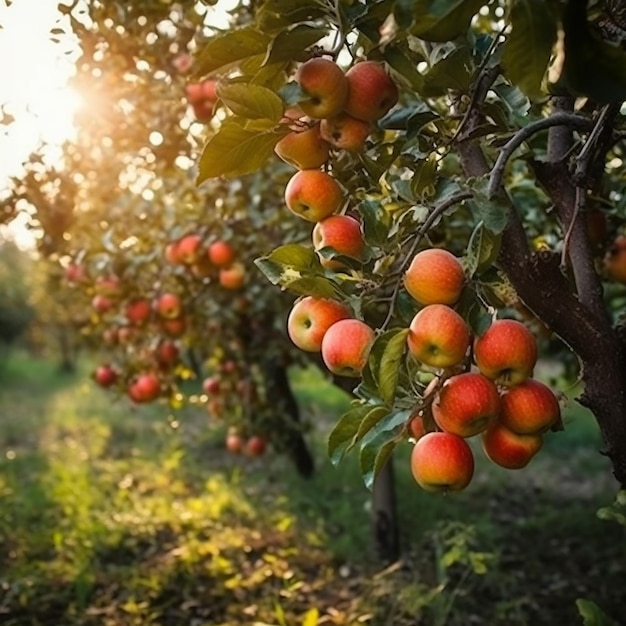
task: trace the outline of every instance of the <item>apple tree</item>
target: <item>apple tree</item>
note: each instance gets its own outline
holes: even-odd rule
[[[329,371],[353,376],[356,401],[329,434],[329,455],[337,462],[349,449],[357,449],[366,485],[371,485],[397,445],[410,434],[416,441],[411,463],[417,482],[429,490],[461,489],[470,481],[474,462],[464,439],[478,435],[489,458],[507,468],[523,467],[539,449],[544,438],[563,428],[556,392],[532,377],[538,354],[559,354],[567,377],[583,381],[579,402],[594,412],[618,485],[626,487],[626,341],[622,314],[624,302],[624,101],[626,97],[626,3],[621,0],[533,0],[493,1],[385,0],[378,2],[267,0],[250,4],[249,21],[207,38],[194,60],[194,77],[216,80],[217,106],[224,115],[210,131],[198,161],[198,185],[248,176],[273,158],[279,141],[296,170],[283,188],[286,211],[310,227],[306,237],[267,250],[256,262],[272,284],[298,301],[304,296],[337,301],[351,310],[351,319],[336,321],[323,336],[320,355]],[[319,140],[330,145],[328,157],[314,162]],[[332,238],[328,219],[344,222]],[[344,224],[358,222],[358,236]]]

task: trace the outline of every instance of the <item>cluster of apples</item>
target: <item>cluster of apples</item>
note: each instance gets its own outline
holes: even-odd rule
[[[360,61],[345,72],[332,60],[318,56],[305,62],[297,70],[296,79],[303,96],[297,109],[286,111],[285,121],[292,130],[276,144],[275,151],[278,156],[299,170],[289,181],[285,190],[285,202],[289,210],[301,218],[313,223],[312,243],[322,266],[333,271],[346,270],[342,256],[361,261],[365,246],[359,220],[342,212],[346,203],[346,197],[342,188],[331,174],[321,169],[329,160],[332,150],[358,151],[362,149],[375,121],[387,113],[398,101],[398,89],[382,64],[374,61]],[[373,328],[355,317],[344,304],[331,299],[308,296],[296,301],[289,315],[287,326],[289,336],[296,346],[307,352],[321,352],[324,363],[332,373],[342,376],[360,376],[375,337]]]
[[[550,388],[532,377],[538,354],[536,338],[526,325],[514,319],[496,319],[484,333],[472,340],[472,334],[464,319],[453,309],[465,285],[464,269],[459,259],[445,249],[432,248],[417,252],[403,277],[406,291],[422,306],[411,322],[407,339],[408,350],[425,369],[430,369],[436,375],[425,391],[421,408],[408,423],[409,432],[416,442],[411,455],[411,470],[417,483],[428,491],[450,491],[464,489],[471,481],[474,471],[474,455],[466,439],[479,435],[485,455],[495,463],[508,469],[524,468],[542,446],[544,433],[560,421],[560,408],[558,400]]]
[[[216,89],[216,80],[207,79],[200,82],[192,82],[187,84],[185,88],[185,95],[193,111],[195,118],[200,122],[205,123],[211,120],[214,114],[215,105],[218,99]]]

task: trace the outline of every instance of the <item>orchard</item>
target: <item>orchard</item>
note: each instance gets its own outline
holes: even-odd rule
[[[395,506],[393,463],[401,456],[413,483],[403,497],[422,491],[429,502],[481,492],[488,466],[504,469],[512,486],[568,428],[567,411],[576,403],[591,412],[603,444],[596,454],[607,457],[619,508],[626,485],[626,193],[624,171],[626,128],[626,3],[622,0],[380,0],[275,0],[185,3],[181,2],[62,3],[59,30],[76,36],[80,46],[71,83],[87,102],[75,120],[80,132],[62,146],[62,166],[35,152],[2,193],[0,219],[7,224],[20,215],[34,232],[41,277],[37,305],[92,358],[91,383],[132,412],[155,407],[171,417],[190,409],[206,415],[206,429],[219,429],[222,448],[239,467],[261,467],[274,455],[286,454],[300,476],[311,479],[316,470],[310,432],[322,430],[325,452],[339,475],[354,460],[371,503],[380,556],[391,563],[400,557]],[[349,408],[318,423],[302,415],[290,376],[296,368],[309,368],[349,394]]]

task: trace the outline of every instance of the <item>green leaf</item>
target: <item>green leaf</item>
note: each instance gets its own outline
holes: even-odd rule
[[[495,235],[501,234],[508,223],[510,208],[505,199],[498,195],[491,198],[488,197],[488,180],[484,178],[479,179],[475,179],[471,184],[474,199],[468,202],[471,211],[477,222],[483,221],[485,228],[489,230]]]
[[[299,244],[287,244],[277,248],[270,253],[267,258],[273,262],[292,267],[295,269],[306,270],[319,266],[318,258],[315,252],[310,246],[306,246]]]
[[[409,59],[403,51],[397,46],[387,46],[384,51],[384,58],[389,65],[393,69],[406,80],[407,84],[415,91],[420,92],[424,81],[424,76],[417,71],[415,59]]]
[[[409,330],[407,328],[403,329],[388,331],[390,336],[380,359],[380,366],[377,377],[381,399],[388,404],[392,404],[397,386],[398,382],[400,365],[406,349],[406,341]]]
[[[328,455],[332,463],[336,465],[340,462],[352,441],[357,433],[362,420],[372,409],[372,406],[368,404],[362,404],[352,408],[342,415],[333,428],[329,436],[327,445]]]
[[[557,34],[557,28],[553,14],[545,0],[516,0],[513,4],[510,15],[512,29],[510,34],[505,41],[502,60],[503,69],[506,77],[529,97],[539,97],[542,93],[541,84],[548,65]]]
[[[268,64],[290,60],[304,60],[306,56],[305,53],[306,49],[313,45],[328,34],[328,29],[317,27],[304,23],[300,23],[290,27],[277,34],[269,45],[264,64]]]
[[[501,236],[495,234],[485,227],[484,223],[481,220],[476,226],[470,238],[464,261],[466,274],[468,278],[472,278],[475,274],[479,274],[493,265],[499,253],[501,240]]]
[[[210,39],[194,61],[194,75],[201,76],[213,72],[226,66],[230,66],[246,58],[265,53],[271,40],[269,36],[258,31],[251,27],[236,29]]]
[[[384,245],[387,241],[390,225],[390,218],[389,214],[382,206],[380,202],[372,200],[365,200],[358,205],[357,209],[362,218],[364,239],[369,245],[378,246]]]
[[[386,416],[389,415],[390,411],[388,407],[382,406],[375,406],[362,419],[355,437],[355,442],[359,441]]]
[[[325,16],[330,9],[324,3],[319,0],[315,0],[304,3],[300,0],[265,0],[258,10],[256,15],[259,28],[263,33],[272,32],[297,23],[320,18]]]
[[[389,440],[379,445],[372,444],[362,449],[360,455],[360,465],[365,487],[372,490],[376,478],[384,466],[390,458],[398,442],[394,440]]]
[[[205,145],[199,160],[199,173],[196,181],[198,185],[211,178],[222,176],[229,178],[239,176],[256,171],[274,154],[274,146],[283,134],[270,129],[264,131],[248,129],[233,119],[224,121],[219,129],[208,141]]]
[[[584,626],[615,626],[615,622],[609,617],[593,602],[589,600],[579,598],[576,601],[576,605],[580,615],[583,619]]]
[[[248,119],[266,119],[277,122],[282,118],[284,106],[282,101],[278,95],[269,89],[260,85],[241,83],[228,83],[224,84],[218,83],[217,94],[228,108],[236,115]]]
[[[484,0],[418,0],[411,3],[414,7],[414,23],[411,29],[412,34],[427,41],[440,42],[450,41],[466,32],[469,27],[472,18],[485,3]]]
[[[442,59],[435,63],[425,75],[423,86],[419,93],[425,97],[436,97],[444,95],[450,90],[465,93],[469,92],[472,76],[473,64],[468,46],[464,46],[455,49]]]

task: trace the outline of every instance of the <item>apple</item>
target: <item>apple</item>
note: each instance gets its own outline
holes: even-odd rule
[[[159,296],[155,304],[155,309],[160,318],[167,319],[174,319],[180,317],[182,310],[182,303],[180,298],[177,294],[166,292]]]
[[[231,360],[226,360],[221,366],[221,371],[226,374],[228,375],[236,373],[238,369],[237,363],[235,361]]]
[[[205,379],[204,380],[202,386],[204,392],[208,395],[213,395],[218,394],[221,390],[221,383],[219,379],[215,377],[210,377]]]
[[[608,279],[617,282],[626,283],[626,235],[618,235],[614,240],[612,244],[607,251],[603,259],[605,273]]]
[[[170,340],[161,340],[155,350],[155,356],[158,363],[163,367],[170,367],[176,363],[179,359],[180,352],[178,346]]]
[[[246,270],[244,265],[240,262],[236,262],[227,267],[222,267],[219,272],[218,280],[220,285],[226,289],[235,290],[239,289],[244,286],[246,275]]]
[[[176,248],[177,255],[180,263],[187,265],[191,265],[198,261],[201,251],[202,238],[198,235],[194,234],[190,234],[182,237],[177,243]]]
[[[125,316],[129,323],[134,326],[143,326],[149,319],[151,314],[152,308],[148,300],[143,298],[134,300],[127,304],[125,311]]]
[[[541,434],[529,435],[521,435],[510,430],[498,421],[481,434],[481,440],[483,449],[487,457],[496,464],[508,469],[520,469],[526,466],[532,457],[539,451],[543,443],[543,438]]]
[[[366,140],[372,129],[371,123],[366,121],[360,120],[343,112],[334,117],[325,119],[320,122],[320,134],[323,139],[335,149],[342,149],[351,152],[358,152],[364,148]]]
[[[311,296],[306,296],[295,303],[290,311],[287,322],[287,332],[292,342],[299,348],[307,352],[320,352],[324,335],[331,326],[340,320],[352,317],[350,310],[343,304],[335,300]]]
[[[120,344],[124,345],[129,343],[133,338],[136,333],[134,329],[128,326],[121,326],[117,331],[117,340]]]
[[[193,62],[193,57],[186,53],[182,53],[176,56],[172,62],[174,69],[180,74],[185,74],[191,69]]]
[[[166,261],[174,265],[182,263],[178,250],[178,242],[170,242],[165,246],[164,254]]]
[[[533,333],[521,322],[511,319],[500,319],[493,322],[483,334],[476,338],[474,345],[474,359],[481,373],[501,385],[508,386],[513,386],[521,383],[532,375],[537,359],[537,344]]]
[[[102,295],[107,297],[114,298],[121,294],[122,290],[120,279],[116,276],[112,275],[107,277],[98,277],[95,282],[94,286],[96,294]]]
[[[107,388],[113,385],[116,381],[118,377],[117,371],[107,364],[97,367],[92,376],[95,382],[102,387]]]
[[[103,313],[111,309],[113,305],[113,303],[111,299],[105,296],[98,294],[96,294],[93,298],[91,303],[94,310],[99,313]]]
[[[331,325],[323,336],[321,348],[322,359],[329,370],[339,376],[356,377],[360,376],[363,369],[367,362],[370,350],[375,338],[374,330],[362,321],[355,319],[342,319]]]
[[[240,454],[243,450],[244,445],[244,441],[241,436],[236,432],[229,432],[226,437],[225,442],[225,446],[228,451],[234,454]]]
[[[86,275],[84,267],[75,263],[71,263],[64,268],[64,273],[66,280],[70,283],[75,283],[82,282],[86,279]]]
[[[338,182],[329,174],[320,170],[312,169],[298,171],[292,176],[285,189],[285,201],[289,209],[294,213],[304,219],[313,222],[318,222],[339,210],[344,202],[344,194]]]
[[[411,321],[407,338],[408,349],[424,365],[437,368],[446,368],[460,364],[464,359],[470,344],[470,331],[464,319],[453,309],[446,305],[440,304],[431,304],[420,310]]]
[[[299,106],[305,114],[314,119],[322,119],[337,115],[343,108],[348,96],[348,84],[345,73],[335,62],[325,58],[318,57],[310,59],[300,65],[295,78],[301,89],[306,99],[299,102]]]
[[[132,401],[136,403],[144,403],[151,402],[159,396],[160,392],[160,379],[153,373],[150,372],[137,375],[131,382],[128,388],[128,394]]]
[[[353,117],[363,121],[372,122],[381,118],[398,102],[399,95],[397,86],[388,74],[383,65],[376,61],[362,61],[357,63],[346,72],[345,77],[348,83],[348,96],[344,108],[345,112]]]
[[[474,470],[474,458],[470,446],[462,437],[446,432],[432,432],[424,434],[416,443],[411,453],[410,466],[413,477],[424,490],[434,492],[445,492],[462,490],[468,486],[473,476]]]
[[[501,408],[500,422],[510,430],[518,434],[528,435],[543,433],[560,419],[560,407],[556,396],[548,386],[537,380],[531,378],[511,388],[501,397]]]
[[[185,317],[181,317],[173,319],[164,319],[160,321],[160,327],[164,333],[171,337],[179,337],[183,335],[186,331],[187,327],[187,323]]]
[[[203,87],[202,83],[190,83],[185,86],[185,94],[188,101],[192,104],[199,102],[201,102],[205,99]]]
[[[208,258],[210,262],[217,266],[226,266],[232,264],[235,259],[235,251],[231,244],[225,241],[217,240],[209,245],[207,252]]]
[[[493,382],[481,374],[473,372],[467,372],[450,377],[443,385],[432,405],[433,416],[438,426],[445,431],[466,438],[471,437],[483,431],[498,418],[500,407],[500,398],[497,388]]]
[[[418,302],[424,305],[433,304],[443,304],[452,305],[458,301],[465,282],[465,276],[463,268],[459,259],[447,250],[438,248],[430,248],[418,252],[414,257],[404,275],[404,285],[408,293]]]
[[[204,123],[209,122],[213,118],[214,112],[214,102],[210,100],[205,100],[191,104],[194,116],[198,122]]]
[[[278,157],[290,165],[300,170],[320,168],[329,158],[330,144],[323,139],[320,133],[320,125],[317,124],[309,128],[306,128],[300,131],[296,130],[291,132],[280,139],[276,144],[274,150]]]
[[[263,437],[256,435],[252,436],[246,441],[244,451],[247,456],[252,457],[256,457],[260,456],[265,452],[267,445],[267,441]]]
[[[409,422],[407,428],[409,437],[416,441],[418,440],[427,433],[424,426],[424,420],[420,417],[413,417]]]
[[[322,248],[329,247],[335,250],[338,254],[359,260],[362,256],[365,245],[359,220],[347,215],[330,215],[315,224],[312,233],[312,241],[321,263],[324,267],[337,270],[344,268],[344,264],[338,260],[326,258],[318,253]]]

